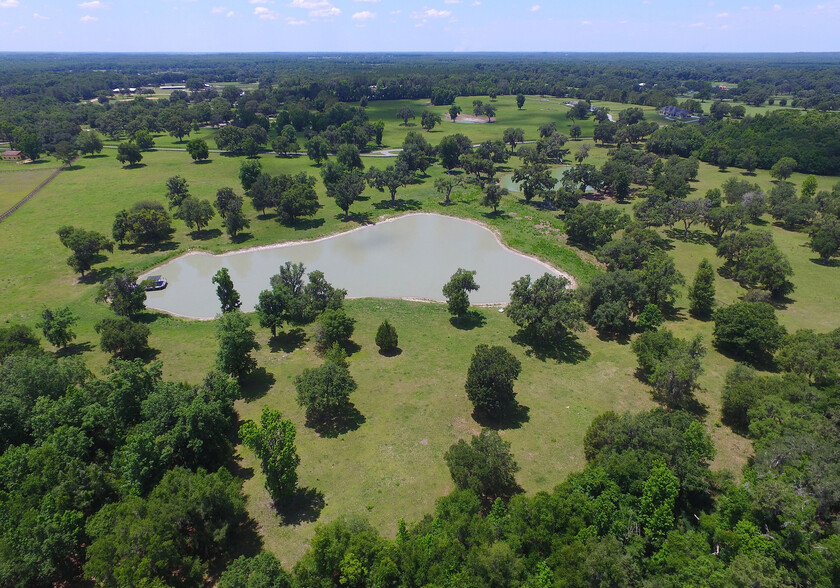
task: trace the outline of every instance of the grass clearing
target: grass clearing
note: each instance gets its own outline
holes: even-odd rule
[[[320,437],[305,426],[302,410],[295,403],[294,377],[321,362],[305,337],[287,335],[272,344],[265,329],[258,329],[260,372],[245,384],[245,399],[236,403],[241,419],[257,418],[264,405],[279,409],[297,425],[301,486],[320,492],[325,503],[316,522],[327,522],[340,514],[364,514],[385,536],[394,536],[397,519],[416,520],[432,510],[434,500],[452,488],[442,456],[451,443],[478,430],[463,390],[469,359],[477,343],[503,344],[523,362],[522,376],[516,385],[519,402],[528,408],[528,420],[503,432],[522,468],[517,479],[528,492],[546,491],[583,466],[582,436],[593,417],[606,409],[640,411],[655,406],[646,387],[634,377],[636,362],[629,345],[599,339],[590,329],[578,341],[590,356],[577,364],[529,356],[528,349],[510,341],[516,328],[494,308],[480,309],[484,326],[462,330],[451,325],[444,305],[364,298],[347,302],[348,313],[357,320],[355,341],[361,348],[350,357],[350,369],[359,386],[351,398],[365,420],[359,428],[334,438]],[[124,169],[107,149],[101,156],[82,158],[0,226],[0,248],[4,253],[4,271],[0,276],[1,320],[35,324],[44,306],[69,305],[81,318],[75,348],[94,371],[102,371],[109,358],[99,351],[93,325],[111,311],[93,301],[96,284],[79,284],[65,261],[68,253],[60,244],[54,230],[67,223],[109,234],[115,213],[144,198],[164,202],[165,180],[172,175],[185,176],[195,197],[213,199],[218,188],[231,185],[241,194],[237,175],[242,158],[212,154],[209,163],[195,164],[184,151],[147,151],[141,168]],[[558,213],[523,203],[515,193],[505,199],[496,215],[478,203],[478,191],[473,186],[456,192],[451,206],[443,207],[432,183],[443,171],[434,166],[425,179],[398,192],[396,206],[391,206],[389,196],[368,188],[352,209],[349,223],[318,184],[322,207],[312,221],[288,228],[269,218],[262,219],[246,204],[251,225],[243,242],[233,243],[221,232],[196,240],[178,220],[170,243],[153,252],[117,248],[98,268],[102,274],[128,267],[141,272],[193,247],[216,252],[283,241],[315,238],[411,211],[428,211],[479,220],[497,231],[506,245],[549,261],[585,282],[598,270],[584,261],[592,256],[568,247],[561,235],[564,224]],[[805,235],[767,224],[781,250],[790,258],[797,288],[779,318],[788,329],[810,328],[823,332],[840,326],[840,269],[816,264]],[[676,319],[667,323],[680,338],[702,334],[708,349],[698,399],[707,406],[706,424],[718,447],[714,468],[739,472],[752,450],[749,441],[720,426],[720,386],[733,361],[711,349],[712,323],[689,318],[683,290]],[[146,313],[152,332],[150,343],[164,363],[164,377],[196,383],[213,364],[216,347],[213,323],[183,320],[156,313]],[[311,512],[301,512],[296,524],[286,524],[270,507],[257,461],[249,451],[241,451],[240,464],[250,511],[268,547],[289,566],[304,552],[315,527]],[[528,140],[537,135],[539,125],[553,118],[566,125],[564,104],[529,97],[520,113],[512,97],[501,97],[498,124],[443,126],[443,131],[424,134],[432,143],[450,132],[464,132],[475,141],[499,137],[507,126],[522,126]],[[688,241],[670,240],[678,268],[690,282],[702,257],[720,266],[701,226]],[[693,198],[733,176],[759,183],[767,191],[774,185],[767,170],[748,177],[734,167],[725,172],[702,162]],[[264,170],[272,174],[304,171],[319,178],[319,170],[306,157],[280,158],[268,153],[260,157]],[[386,318],[398,329],[402,353],[395,357],[380,357],[373,341],[377,325]],[[373,103],[368,109],[372,119],[384,118],[388,140],[398,147],[407,131],[396,117],[385,118],[385,103]],[[28,166],[2,167],[3,186],[37,184]],[[744,292],[738,285],[717,276],[717,301],[728,305]],[[603,164],[607,150],[598,147],[586,162]],[[838,178],[818,177],[819,189],[828,189]],[[393,160],[365,158],[365,164],[384,167]],[[511,173],[520,163],[514,157],[501,173]],[[534,109],[545,106],[545,118],[534,119]],[[796,173],[791,179],[798,186],[805,177]],[[221,221],[216,217],[209,228],[218,229]]]

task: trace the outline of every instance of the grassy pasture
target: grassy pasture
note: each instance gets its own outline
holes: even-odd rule
[[[588,359],[574,363],[536,356],[511,340],[516,328],[494,308],[479,309],[482,324],[466,330],[453,327],[443,305],[363,298],[347,302],[348,312],[358,321],[353,339],[360,348],[350,357],[350,369],[360,387],[351,398],[364,420],[360,427],[336,437],[320,436],[305,426],[303,414],[295,401],[294,376],[320,362],[308,340],[309,331],[289,333],[270,343],[267,330],[258,329],[260,370],[247,384],[237,407],[241,419],[257,418],[264,405],[279,409],[298,426],[298,450],[301,456],[300,483],[325,503],[317,522],[326,522],[343,513],[365,514],[384,535],[393,536],[397,519],[417,520],[431,509],[435,499],[452,489],[442,455],[452,442],[479,430],[462,389],[469,358],[477,343],[503,344],[523,361],[523,373],[516,387],[521,405],[528,407],[527,418],[503,432],[522,468],[517,480],[529,493],[549,489],[583,465],[582,436],[592,417],[605,410],[643,410],[654,406],[646,387],[633,376],[636,362],[628,344],[602,340],[590,329],[578,340]],[[185,152],[152,151],[144,154],[143,166],[125,170],[107,149],[101,156],[81,159],[0,226],[4,270],[0,277],[1,318],[34,325],[43,306],[69,305],[81,318],[75,348],[95,371],[105,367],[108,356],[98,351],[93,325],[110,311],[93,301],[95,283],[79,283],[64,261],[68,253],[60,244],[54,231],[65,222],[109,234],[114,214],[143,198],[164,202],[164,180],[177,173],[188,179],[193,195],[212,200],[218,187],[232,186],[241,194],[237,175],[241,159],[212,153],[210,163],[195,164]],[[142,271],[193,247],[216,252],[288,240],[315,238],[409,211],[431,211],[479,220],[496,230],[508,245],[543,258],[585,281],[598,270],[584,262],[592,256],[565,246],[559,213],[524,204],[515,193],[504,200],[497,216],[478,204],[477,188],[466,188],[453,195],[453,206],[443,207],[432,183],[442,171],[434,166],[421,182],[400,190],[393,208],[388,195],[369,189],[351,209],[352,221],[344,223],[341,212],[318,185],[322,207],[312,221],[289,228],[246,207],[252,225],[241,242],[233,243],[219,230],[218,216],[199,240],[178,220],[171,241],[159,250],[116,249],[98,268],[98,277],[125,267]],[[797,288],[779,318],[789,329],[810,328],[823,332],[840,326],[840,269],[815,264],[805,236],[767,224],[780,248],[790,259]],[[195,382],[212,366],[216,346],[213,323],[183,320],[149,312],[144,317],[152,329],[150,344],[164,363],[165,377]],[[315,525],[310,508],[285,521],[269,505],[258,464],[251,452],[241,449],[239,461],[251,512],[268,547],[289,566],[304,552]],[[698,398],[707,408],[706,423],[718,450],[714,467],[738,472],[752,450],[749,442],[715,423],[720,420],[720,387],[733,361],[709,348]],[[507,126],[522,126],[529,140],[538,136],[538,125],[554,118],[564,126],[566,106],[529,97],[520,113],[513,97],[500,97],[498,123],[478,125],[446,123],[425,137],[435,144],[445,133],[464,132],[475,142],[500,136]],[[676,264],[690,282],[703,256],[720,265],[702,227],[687,240],[670,239]],[[767,191],[773,184],[766,170],[747,177],[734,167],[725,172],[702,163],[693,198],[735,175],[758,183]],[[688,317],[684,291],[675,318],[667,324],[682,338],[700,333],[709,347],[713,324]],[[386,143],[398,147],[406,131],[394,114],[400,105],[373,102],[368,109],[372,118],[386,121]],[[395,357],[380,357],[373,342],[376,327],[385,317],[398,328],[402,353]],[[268,173],[319,172],[307,158],[279,158],[267,153],[260,158]],[[29,166],[0,167],[4,186],[18,184],[26,193],[40,181],[28,176]],[[727,305],[744,293],[738,285],[717,276],[717,299]],[[588,161],[599,165],[606,159],[606,149],[596,148]],[[829,188],[838,178],[819,177],[820,190]],[[365,158],[366,165],[387,166],[390,160]],[[510,173],[520,164],[515,157],[501,173]],[[614,115],[627,105],[609,105]],[[791,181],[800,184],[804,176],[795,174]]]

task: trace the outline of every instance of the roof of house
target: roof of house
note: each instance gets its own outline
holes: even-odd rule
[[[21,155],[21,151],[17,150],[8,150],[4,152],[1,154],[4,156],[14,156]]]

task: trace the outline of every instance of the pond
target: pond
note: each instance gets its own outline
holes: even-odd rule
[[[489,229],[477,223],[435,214],[411,214],[315,241],[280,244],[220,255],[189,253],[150,271],[143,275],[161,274],[168,282],[167,289],[148,293],[147,307],[185,317],[203,319],[213,318],[220,310],[212,278],[221,267],[227,267],[242,300],[242,311],[253,311],[260,291],[269,288],[269,280],[286,261],[304,263],[307,271],[320,270],[334,287],[346,289],[350,298],[370,297],[419,299],[443,301],[442,286],[459,267],[477,271],[476,280],[481,289],[469,295],[473,304],[503,304],[508,302],[512,282],[528,273],[535,278],[547,272],[557,275],[562,273],[547,264],[504,247]]]

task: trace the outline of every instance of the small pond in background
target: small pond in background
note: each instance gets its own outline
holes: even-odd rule
[[[183,255],[143,275],[161,274],[168,282],[167,289],[148,293],[147,307],[191,318],[212,318],[221,311],[211,278],[222,267],[228,268],[235,287],[241,296],[243,312],[252,312],[260,291],[269,288],[269,280],[286,261],[304,263],[307,272],[319,269],[334,287],[347,289],[348,297],[413,298],[443,301],[442,286],[459,267],[477,271],[476,280],[481,289],[470,294],[471,302],[477,304],[502,304],[508,302],[512,282],[527,274],[535,278],[547,272],[560,275],[559,271],[535,259],[505,248],[490,230],[476,223],[436,214],[412,214],[315,241],[275,245],[221,255],[198,253]]]

